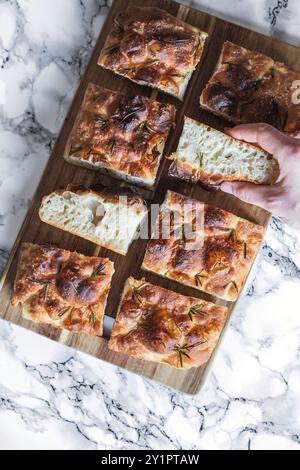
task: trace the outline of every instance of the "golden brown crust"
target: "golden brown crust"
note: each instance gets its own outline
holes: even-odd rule
[[[120,75],[125,76],[135,82],[153,87],[182,98],[190,75],[197,65],[202,55],[207,34],[179,20],[161,9],[153,7],[143,7],[131,6],[117,16],[113,23],[111,31],[107,38],[99,59],[99,65],[111,70]]]
[[[227,314],[227,308],[192,297],[187,297],[141,280],[129,278],[126,283],[120,304],[116,320],[109,343],[109,348],[136,358],[167,364],[177,368],[185,368],[198,367],[205,363],[209,358],[216,345],[225,322]]]
[[[153,186],[158,169],[160,160],[168,134],[175,121],[175,109],[173,105],[161,103],[142,96],[130,97],[89,83],[80,112],[72,131],[65,154],[67,161],[80,165],[85,165],[95,169],[112,172],[115,177],[123,179],[137,179],[142,184]]]
[[[152,239],[148,244],[142,268],[148,270],[186,285],[188,285],[229,301],[234,301],[241,291],[253,261],[260,247],[263,238],[264,228],[238,217],[231,213],[218,208],[170,191],[168,191],[166,198],[161,208]],[[171,235],[167,237],[162,233],[163,222],[167,225],[171,213],[172,227]],[[188,231],[190,236],[185,237]]]
[[[224,45],[216,70],[203,91],[200,98],[201,106],[235,123],[265,122],[287,132],[293,132],[300,129],[300,107],[292,102],[292,94],[294,93],[293,82],[300,79],[300,73],[290,69],[283,64],[275,61],[263,54],[251,51],[227,41]]]
[[[11,302],[13,306],[21,303],[25,317],[39,323],[48,323],[56,327],[63,328],[78,333],[84,333],[102,336],[102,326],[106,303],[112,276],[114,272],[113,264],[108,258],[89,257],[49,245],[37,245],[29,243],[23,243],[21,249],[16,278],[14,285],[14,290]]]

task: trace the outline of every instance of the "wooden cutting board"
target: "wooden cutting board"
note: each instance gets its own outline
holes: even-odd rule
[[[62,156],[71,129],[77,114],[88,83],[92,82],[128,94],[142,94],[166,102],[173,103],[177,109],[177,124],[168,141],[165,154],[175,150],[181,131],[184,114],[222,130],[228,123],[199,108],[199,95],[213,72],[223,44],[225,40],[262,52],[300,71],[300,49],[222,20],[207,14],[169,0],[115,0],[103,27],[87,69],[82,79],[36,192],[31,202],[27,215],[13,248],[0,284],[0,317],[33,331],[138,374],[191,394],[197,393],[202,385],[212,359],[201,367],[183,371],[177,370],[165,365],[160,365],[130,358],[110,351],[107,346],[107,339],[75,334],[62,330],[55,329],[47,325],[39,325],[22,318],[21,308],[11,308],[10,303],[11,292],[16,271],[17,260],[20,244],[24,241],[40,243],[51,242],[64,248],[77,251],[87,255],[98,254],[108,257],[115,262],[116,272],[114,276],[106,313],[109,317],[114,317],[125,280],[130,275],[139,278],[144,276],[148,281],[176,291],[180,293],[214,301],[229,307],[229,318],[237,304],[222,301],[191,288],[187,288],[153,274],[143,272],[140,268],[147,242],[142,240],[135,241],[126,257],[114,253],[98,247],[87,241],[54,228],[41,222],[38,215],[38,209],[42,197],[54,190],[65,188],[69,183],[91,185],[100,184],[121,186],[125,184],[86,169],[80,168],[66,163]],[[131,4],[147,6],[157,6],[208,33],[208,37],[202,61],[193,75],[183,102],[162,93],[137,85],[98,66],[97,61],[114,16]],[[248,205],[229,195],[221,192],[205,191],[198,186],[194,186],[168,178],[167,173],[169,162],[164,159],[160,169],[159,179],[155,193],[144,190],[139,191],[146,197],[156,202],[162,202],[167,188],[195,197],[205,202],[209,202],[255,222],[266,226],[269,219],[268,213],[256,207]]]

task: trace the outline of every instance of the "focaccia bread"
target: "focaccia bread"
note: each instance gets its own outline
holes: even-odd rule
[[[116,178],[145,186],[150,188],[154,185],[160,162],[169,132],[175,121],[175,109],[173,105],[161,103],[142,96],[126,96],[120,93],[105,89],[93,84],[89,84],[80,111],[73,128],[63,157],[70,163],[107,173]]]
[[[103,318],[105,311],[106,303],[114,270],[113,264],[108,258],[91,257],[85,256],[75,252],[71,252],[51,245],[38,245],[30,243],[23,243],[21,249],[11,302],[13,306],[21,304],[24,317],[37,323],[45,323],[77,333],[83,333],[101,336],[103,331]]]
[[[152,238],[148,244],[142,267],[146,270],[154,272],[164,277],[172,279],[182,284],[191,286],[226,300],[235,301],[241,291],[249,271],[262,242],[264,231],[262,226],[256,225],[231,213],[171,191],[168,191],[164,202],[161,207]],[[171,226],[170,235],[166,231],[166,226]]]
[[[254,145],[243,142],[233,138],[226,134],[185,116],[183,129],[176,152],[171,155],[173,162],[169,170],[169,175],[192,182],[201,182],[208,185],[219,184],[224,181],[246,181],[258,184],[273,184],[279,176],[279,166],[277,160],[265,151]]]
[[[63,191],[57,191],[44,197],[41,204],[39,212],[41,220],[49,224],[119,253],[125,255],[148,211],[145,201],[140,197],[132,193],[122,191],[105,189],[96,192],[90,189],[83,188]]]
[[[227,315],[227,308],[192,297],[187,297],[142,280],[137,280],[130,277],[126,282],[115,323],[109,343],[109,349],[140,359],[162,363],[178,368],[187,369],[193,367],[199,367],[209,359],[217,343]]]
[[[153,87],[182,99],[192,74],[200,60],[202,55],[207,34],[192,26],[176,18],[165,11],[154,7],[146,7],[130,6],[115,18],[101,54],[98,63],[105,68],[111,70],[117,74],[124,76],[137,83]]]
[[[216,70],[203,91],[200,98],[200,103],[202,107],[235,123],[266,122],[285,132],[294,132],[300,130],[300,107],[297,102],[293,103],[293,95],[295,91],[295,82],[300,79],[300,73],[290,69],[283,64],[275,61],[261,53],[251,51],[227,41],[224,45]]]

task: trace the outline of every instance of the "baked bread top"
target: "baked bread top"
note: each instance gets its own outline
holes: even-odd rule
[[[154,7],[144,7],[130,6],[116,17],[112,25],[111,31],[108,36],[98,62],[102,66],[130,79],[135,82],[159,89],[182,99],[190,77],[201,58],[207,34],[190,25],[179,20],[165,11]]]
[[[41,204],[39,212],[41,220],[51,225],[89,240],[92,242],[124,255],[127,253],[128,249],[136,234],[140,225],[145,218],[148,210],[145,201],[139,196],[133,193],[115,189],[104,189],[95,191],[84,187],[80,188],[70,186],[66,190],[56,191],[44,197]]]
[[[200,98],[201,106],[235,123],[266,122],[285,132],[294,132],[300,130],[300,106],[293,103],[292,96],[295,91],[294,82],[300,79],[300,73],[292,70],[283,64],[275,61],[263,54],[246,49],[227,41],[224,45],[216,70],[203,91]]]
[[[142,268],[154,272],[162,276],[193,287],[229,301],[235,301],[243,286],[253,261],[260,247],[263,238],[264,228],[214,206],[203,203],[174,192],[168,191],[155,225],[152,238],[148,244]],[[167,232],[167,227],[171,227],[169,235]]]
[[[94,169],[105,170],[116,177],[147,186],[153,186],[166,140],[169,132],[175,121],[175,109],[173,105],[161,103],[142,96],[129,97],[117,92],[105,89],[93,84],[89,84],[86,91],[81,110],[71,133],[64,157],[68,162]]]
[[[109,343],[109,348],[136,358],[162,363],[178,368],[186,369],[200,366],[208,360],[217,343],[227,315],[227,308],[192,297],[187,297],[141,280],[136,280],[130,277],[126,283]]]
[[[224,133],[204,124],[185,116],[183,129],[177,149],[170,157],[173,161],[168,174],[194,183],[198,181],[206,185],[214,185],[219,184],[224,181],[246,181],[258,184],[273,184],[279,176],[279,166],[277,160],[260,148],[254,145],[235,139]]]
[[[24,317],[39,323],[47,323],[53,326],[66,329],[76,333],[84,333],[101,336],[103,328],[103,317],[112,276],[114,272],[113,264],[108,258],[90,257],[49,245],[38,245],[30,243],[22,243],[11,303],[15,306],[21,302]]]

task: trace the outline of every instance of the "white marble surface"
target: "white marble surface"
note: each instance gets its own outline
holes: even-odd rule
[[[162,449],[300,449],[300,314],[298,300],[300,288],[300,234],[274,219],[267,233],[266,240],[238,309],[233,316],[206,386],[197,397],[188,397],[133,375],[1,321],[0,326],[0,449]],[[15,238],[71,99],[107,12],[106,1],[100,0],[0,0],[0,219],[0,263],[2,267]],[[300,45],[300,15],[297,0],[203,0],[192,2],[201,8]],[[272,11],[277,4],[287,6],[278,9],[275,26]]]

